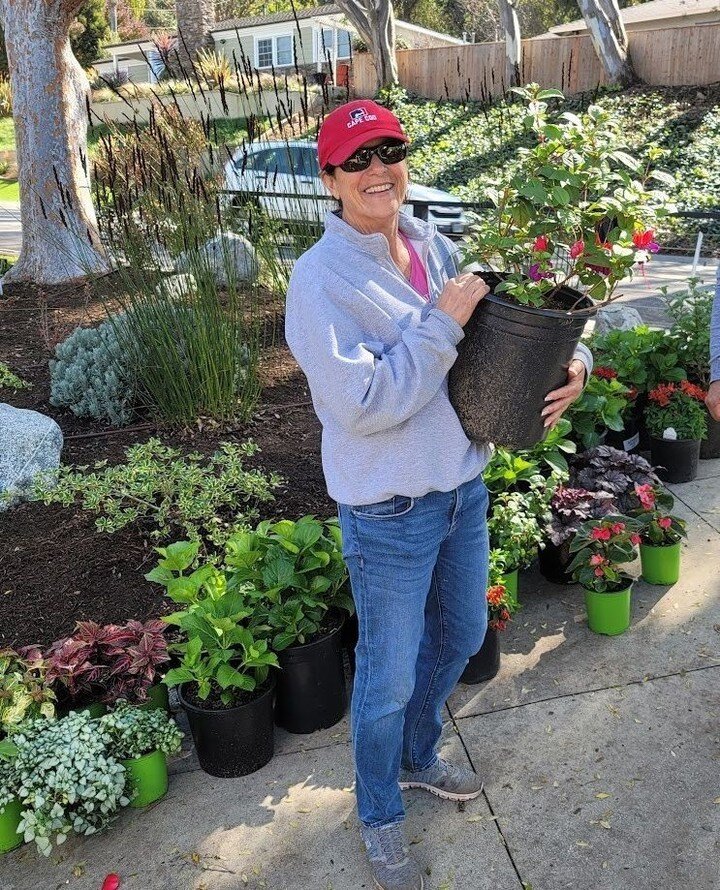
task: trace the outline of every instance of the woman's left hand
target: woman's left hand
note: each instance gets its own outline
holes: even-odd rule
[[[553,427],[567,409],[580,395],[583,389],[586,371],[584,363],[578,359],[573,359],[569,366],[567,374],[567,383],[562,387],[549,393],[545,398],[546,406],[540,414],[544,419],[544,428]]]

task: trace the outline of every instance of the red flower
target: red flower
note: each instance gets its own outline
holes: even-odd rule
[[[670,517],[662,517],[657,520],[659,527],[663,529],[667,529],[671,527],[672,521]]]
[[[549,240],[546,235],[541,235],[536,237],[532,248],[534,252],[547,251],[549,246]]]
[[[649,392],[648,397],[650,400],[663,407],[669,405],[672,396],[676,390],[676,386],[672,383],[661,383],[653,390]]]
[[[611,532],[610,528],[604,527],[595,527],[591,529],[590,538],[592,540],[598,540],[605,541],[610,540],[611,536]]]
[[[680,389],[686,394],[700,401],[705,401],[706,393],[702,388],[686,380],[680,381]]]
[[[594,575],[597,577],[602,577],[604,576],[604,572],[602,568],[596,568],[594,571]]]
[[[504,585],[496,585],[489,588],[486,595],[488,603],[493,606],[500,606],[506,594],[506,589]]]
[[[110,873],[112,874],[108,874],[103,882],[101,890],[118,890],[120,883],[120,879],[118,875],[114,873]]]
[[[633,233],[632,240],[636,248],[654,253],[658,252],[659,246],[654,240],[654,233],[652,229],[649,229]]]
[[[609,380],[616,379],[618,375],[617,371],[612,368],[604,366],[599,366],[593,370],[593,374],[598,377],[604,379]]]
[[[594,566],[598,566],[603,565],[607,562],[606,558],[599,554],[593,554],[590,559],[590,565]]]
[[[625,524],[621,522],[618,522],[613,524],[611,528],[612,534],[617,535],[621,534],[625,529]]]
[[[631,537],[631,543],[636,546],[640,544],[641,542],[641,536],[638,534],[632,534]]]
[[[571,258],[575,259],[582,255],[585,249],[585,245],[583,240],[578,240],[570,247],[569,252]]]
[[[637,398],[639,391],[634,385],[630,385],[627,395],[628,400],[633,401]]]

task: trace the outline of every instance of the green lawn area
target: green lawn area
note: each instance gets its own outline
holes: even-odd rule
[[[14,150],[15,146],[15,135],[14,122],[12,117],[4,117],[0,119],[0,151],[7,151]]]
[[[11,202],[19,202],[19,184],[17,180],[8,181],[0,180],[0,202],[4,201]]]

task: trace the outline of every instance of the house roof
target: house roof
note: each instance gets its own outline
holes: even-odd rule
[[[294,21],[295,17],[299,20],[342,13],[340,8],[333,4],[326,4],[317,7],[291,12],[284,12],[241,18],[230,19],[216,24],[210,29],[211,33],[225,30],[244,29],[251,27],[262,26],[290,21]]]
[[[691,17],[696,15],[717,12],[720,18],[720,0],[649,0],[635,6],[627,7],[621,10],[621,18],[625,24],[641,22],[651,22],[682,17]],[[549,29],[552,34],[560,35],[581,32],[587,30],[586,24],[582,18],[574,21],[553,27]]]

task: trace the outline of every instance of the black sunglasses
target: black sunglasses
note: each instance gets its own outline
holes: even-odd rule
[[[351,173],[364,171],[370,166],[374,153],[384,165],[392,165],[403,161],[407,155],[407,143],[392,140],[371,148],[367,147],[360,148],[338,166],[345,172]]]

